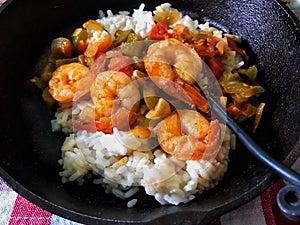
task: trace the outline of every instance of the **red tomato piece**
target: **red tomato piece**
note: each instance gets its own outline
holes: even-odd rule
[[[165,24],[161,22],[156,23],[158,24],[153,25],[153,26],[149,34],[149,37],[153,40],[163,40],[171,37],[172,36],[169,32],[170,29],[172,29]]]
[[[247,55],[246,51],[238,47],[236,41],[231,38],[227,37],[228,46],[233,50],[237,52],[235,53],[243,57],[247,57]]]
[[[224,69],[220,58],[216,58],[212,57],[213,58],[207,58],[207,63],[215,77],[218,79],[219,78],[223,75]]]
[[[87,42],[86,44],[83,40],[80,40],[78,44],[77,50],[80,52],[84,52],[87,48],[88,46]]]
[[[230,104],[226,109],[229,114],[235,119],[237,119],[242,113],[242,111],[237,107],[233,104]]]

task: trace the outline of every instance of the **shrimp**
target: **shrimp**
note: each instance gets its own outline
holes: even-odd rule
[[[87,94],[90,90],[90,88],[96,77],[99,73],[104,71],[107,65],[109,71],[110,70],[117,70],[125,73],[129,76],[132,76],[133,71],[133,67],[132,66],[133,62],[131,58],[123,55],[109,58],[105,55],[107,54],[102,54],[96,58],[94,62],[90,67],[90,69],[86,76],[82,79],[80,83],[76,93],[73,100],[76,101]]]
[[[80,82],[77,90],[74,96],[73,101],[77,101],[88,93],[89,93],[91,85],[93,84],[96,78],[99,73],[104,71],[107,61],[107,59],[103,54],[96,58],[96,59],[92,65],[91,65],[89,70],[87,74],[82,78]]]
[[[99,73],[104,71],[107,62],[107,58],[105,57],[104,53],[111,48],[113,43],[111,37],[107,32],[103,30],[102,26],[99,22],[92,20],[88,20],[83,26],[88,29],[90,33],[89,32],[90,37],[87,42],[87,47],[85,51],[84,50],[85,61],[90,67],[88,74],[82,80],[73,100],[76,101],[87,94],[89,92],[90,88],[96,77]],[[92,29],[95,32],[91,32]]]
[[[198,112],[194,110],[178,110],[166,118],[157,125],[155,129],[162,150],[174,156],[180,160],[194,160],[207,159],[216,155],[219,149],[220,135],[220,126],[218,120],[214,120],[210,122]]]
[[[79,83],[83,76],[87,73],[89,69],[85,66],[79,63],[69,63],[71,64],[66,64],[59,67],[54,71],[52,77],[49,82],[49,92],[55,100],[56,100],[61,103],[65,103],[72,102],[74,96],[78,87]]]
[[[206,113],[209,111],[209,102],[196,90],[192,86],[202,71],[202,62],[196,51],[177,40],[172,38],[157,42],[149,46],[144,62],[145,69],[152,80],[159,88],[164,90],[168,94],[192,106],[195,106],[200,110]]]
[[[116,71],[105,71],[98,74],[95,80],[90,89],[90,93],[95,109],[95,118],[97,122],[97,130],[106,131],[110,130],[111,132],[113,127],[116,127],[120,130],[129,130],[136,120],[138,115],[140,95],[138,87],[134,83],[129,76],[122,72]]]

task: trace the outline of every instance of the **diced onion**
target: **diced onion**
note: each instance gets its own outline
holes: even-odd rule
[[[260,122],[263,112],[265,105],[265,103],[264,102],[260,103],[260,104],[257,109],[254,121],[253,132],[254,133],[256,133],[256,130]]]

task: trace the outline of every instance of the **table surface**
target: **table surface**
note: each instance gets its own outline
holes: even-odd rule
[[[300,225],[300,222],[294,222],[286,219],[281,213],[276,203],[276,194],[285,184],[283,180],[279,180],[259,196],[253,200],[235,210],[228,213],[213,221],[211,225],[290,225]],[[22,224],[27,225],[47,225],[45,224],[54,225],[80,225],[80,223],[74,222],[51,213],[40,208],[27,200],[15,192],[0,178],[0,225],[17,225]],[[300,20],[300,0],[293,0],[288,4],[287,4]],[[296,171],[300,172],[300,156],[293,166]],[[5,0],[0,0],[0,6],[7,1]]]

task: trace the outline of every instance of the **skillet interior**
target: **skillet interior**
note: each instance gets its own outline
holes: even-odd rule
[[[28,80],[38,74],[43,64],[52,39],[56,37],[68,35],[76,27],[80,26],[85,20],[97,17],[99,9],[130,9],[139,7],[140,1],[101,1],[87,0],[83,1],[57,0],[46,1],[30,0],[26,1],[14,0],[0,15],[0,25],[2,32],[0,53],[1,57],[0,65],[1,71],[0,90],[2,123],[0,136],[2,145],[0,152],[0,175],[17,191],[30,200],[42,207],[61,216],[85,223],[102,224],[113,222],[144,223],[151,220],[153,224],[184,224],[188,222],[205,224],[217,216],[249,200],[261,192],[276,179],[269,170],[255,159],[240,145],[232,153],[228,171],[218,187],[200,196],[193,202],[178,207],[172,206],[161,206],[150,197],[141,192],[138,197],[138,204],[132,209],[126,209],[126,202],[109,195],[103,194],[103,190],[88,183],[81,187],[74,183],[62,186],[58,174],[60,168],[57,162],[60,156],[60,146],[63,140],[63,135],[51,133],[49,121],[54,114],[45,107],[40,97],[40,92]],[[296,24],[286,10],[276,1],[204,0],[189,0],[185,1],[171,1],[173,6],[180,9],[201,22],[205,20],[225,31],[242,36],[246,43],[245,48],[250,53],[251,63],[257,64],[260,74],[258,81],[268,90],[261,98],[268,104],[261,126],[254,137],[260,145],[280,161],[285,160],[286,165],[291,165],[300,150],[294,147],[299,139],[300,131],[300,112],[299,108],[300,86],[300,64],[295,63],[300,57],[300,34]],[[150,9],[164,1],[142,1]]]

